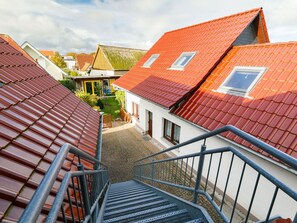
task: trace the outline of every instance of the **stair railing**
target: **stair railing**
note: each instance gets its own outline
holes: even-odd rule
[[[260,194],[259,186],[264,179],[270,183],[274,189],[271,199],[267,205],[267,213],[263,216],[266,223],[274,217],[271,217],[276,200],[280,192],[285,193],[291,199],[288,203],[282,205],[288,205],[288,209],[292,209],[291,204],[297,206],[297,192],[290,188],[240,152],[236,149],[231,147],[225,147],[213,149],[206,149],[206,142],[208,138],[222,134],[229,131],[270,155],[288,167],[296,171],[297,169],[297,160],[269,145],[233,126],[225,126],[164,150],[135,161],[134,166],[134,179],[162,187],[176,188],[175,194],[189,199],[185,193],[178,193],[178,190],[187,191],[192,193],[192,202],[197,203],[199,197],[199,202],[204,202],[203,197],[213,206],[224,222],[232,222],[234,219],[235,211],[239,206],[244,215],[244,222],[260,220],[252,214],[253,208],[259,201],[258,195]],[[190,145],[203,140],[200,151],[196,153],[174,157],[167,156],[169,152],[178,148],[180,152],[185,146]],[[255,172],[255,177],[250,177],[249,181],[254,181],[253,188],[243,188],[247,173]],[[250,196],[244,204],[239,204],[238,200],[242,191],[250,191]],[[234,168],[241,168],[236,177],[234,174]],[[231,206],[231,210],[225,211],[226,206]],[[233,179],[237,179],[235,184]]]
[[[108,174],[107,167],[97,159],[85,152],[69,144],[64,144],[57,154],[44,177],[39,185],[22,215],[19,221],[24,223],[31,222],[36,222],[41,213],[47,215],[46,222],[66,221],[77,222],[95,222],[102,207],[103,200],[109,185]],[[77,163],[77,171],[69,171],[64,175],[58,191],[55,195],[55,199],[53,203],[47,202],[48,195],[55,193],[52,189],[62,167],[69,153],[74,155],[73,161]],[[94,171],[93,167],[97,167]],[[88,168],[84,169],[86,165]]]

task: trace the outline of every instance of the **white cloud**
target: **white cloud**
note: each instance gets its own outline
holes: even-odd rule
[[[247,10],[254,8],[263,6],[269,34],[272,42],[280,41],[297,40],[297,23],[297,3],[293,0],[286,0],[280,1],[276,0],[264,1],[259,2],[258,0],[240,1],[229,0],[227,5],[226,0],[187,0],[183,1],[177,0],[161,0],[157,1],[145,0],[93,0],[91,4],[66,4],[58,3],[53,0],[8,0],[0,0],[0,22],[1,32],[10,35],[21,45],[25,40],[29,42],[39,49],[49,49],[58,50],[63,53],[71,51],[84,52],[95,51],[98,43],[104,44],[125,46],[137,48],[148,48],[167,31],[174,29],[199,23],[212,19]]]

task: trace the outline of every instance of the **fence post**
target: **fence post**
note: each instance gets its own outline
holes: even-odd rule
[[[154,185],[154,168],[155,170],[154,165],[154,160],[152,160],[152,185]]]
[[[83,175],[79,176],[79,178],[81,186],[83,202],[84,207],[86,215],[87,217],[89,214],[90,218],[90,222],[92,223],[93,221],[90,211],[90,204],[89,200],[88,189],[85,175],[84,170],[84,166],[81,164],[77,166],[79,171],[82,171],[83,173]]]
[[[139,176],[141,182],[142,180],[142,162],[140,162],[140,178]]]
[[[193,202],[194,203],[196,204],[198,199],[198,191],[201,184],[202,174],[203,169],[204,161],[205,156],[204,153],[206,149],[205,140],[204,143],[201,147],[199,162],[197,173],[195,188]]]

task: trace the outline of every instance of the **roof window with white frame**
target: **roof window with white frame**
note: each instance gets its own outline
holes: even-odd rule
[[[143,67],[148,68],[152,67],[151,66],[160,55],[161,54],[152,54],[150,58],[143,64]]]
[[[178,58],[171,66],[170,69],[183,70],[185,66],[189,63],[194,56],[195,56],[196,52],[183,52]]]
[[[265,72],[267,68],[263,67],[250,67],[236,66],[221,85],[218,89],[218,92],[226,93],[239,96],[243,96],[244,97],[248,95],[248,94],[253,88],[264,73]]]

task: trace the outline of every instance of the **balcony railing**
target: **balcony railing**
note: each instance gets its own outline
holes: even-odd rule
[[[153,184],[162,188],[169,187],[172,192],[175,189],[178,196],[183,196],[188,193],[190,195],[193,203],[197,203],[198,199],[202,203],[206,200],[212,205],[224,222],[235,222],[235,216],[236,210],[240,210],[243,216],[244,222],[253,222],[262,220],[265,222],[269,222],[278,217],[275,214],[280,206],[286,206],[293,218],[296,213],[297,201],[297,193],[275,177],[236,149],[231,147],[225,147],[213,149],[206,149],[206,143],[207,139],[229,131],[245,140],[284,164],[296,171],[297,169],[297,160],[286,154],[248,134],[232,126],[225,126],[225,127],[215,130],[195,138],[139,160],[134,163],[134,178],[138,180]],[[188,146],[192,146],[200,140],[202,143],[200,151],[196,153],[174,157],[169,157],[168,152],[178,149],[180,152]],[[286,202],[281,204],[277,202],[280,197],[286,197]],[[259,211],[259,207],[266,212],[260,213],[261,217],[255,212]]]

